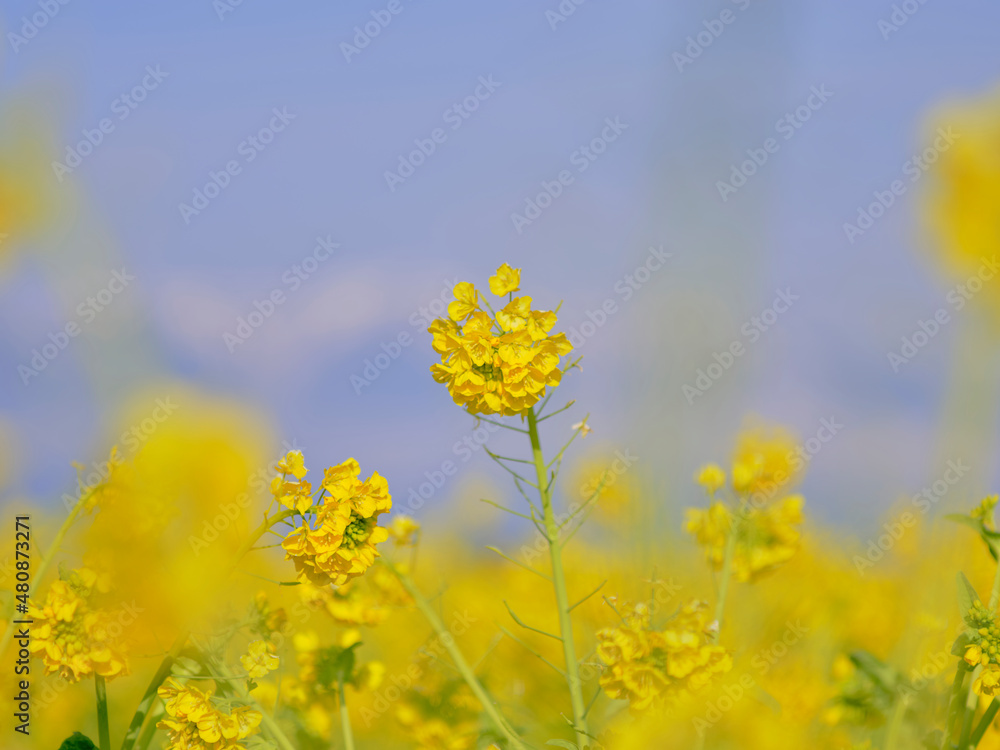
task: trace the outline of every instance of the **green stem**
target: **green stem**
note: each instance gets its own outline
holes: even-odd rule
[[[967,750],[973,722],[978,704],[978,698],[973,689],[974,682],[982,671],[982,666],[977,666],[971,677],[965,704],[958,746],[962,750]]]
[[[95,674],[95,679],[97,706],[97,713],[100,750],[111,750],[106,689],[106,684],[103,676]]]
[[[970,743],[973,748],[976,748],[995,717],[1000,707],[1000,701],[996,698],[994,698],[987,709],[977,727],[970,737]]]
[[[136,743],[137,750],[146,750],[150,745],[157,730],[157,723],[164,712],[160,706],[155,709],[151,710],[139,737]]]
[[[447,629],[434,608],[408,575],[389,563],[383,563],[395,575],[437,635],[440,642],[451,658],[456,669],[482,705],[485,712],[497,730],[506,737],[511,747],[517,750],[527,750],[527,746],[506,721],[464,657],[451,633]]]
[[[348,709],[346,703],[345,688],[342,678],[338,682],[338,691],[341,721],[344,740],[344,746],[345,750],[355,750],[355,747]]]
[[[184,630],[175,640],[170,651],[162,661],[150,682],[133,716],[122,743],[121,750],[133,750],[137,740],[141,733],[151,707],[157,696],[157,691],[159,687],[170,674],[175,660],[187,643],[189,632]]]
[[[238,696],[246,703],[259,712],[262,717],[262,725],[282,750],[297,750],[273,717],[265,711],[250,692],[243,687],[241,678],[230,675],[221,661],[202,651],[202,655],[215,677],[216,682],[224,683]]]
[[[885,750],[897,750],[900,735],[908,701],[905,697],[898,697],[893,712],[887,734]]]
[[[590,742],[586,717],[586,708],[575,649],[571,615],[562,560],[562,546],[559,536],[559,527],[556,521],[551,499],[551,487],[546,474],[546,467],[541,448],[535,411],[533,407],[527,411],[528,429],[536,472],[537,481],[552,566],[552,580],[555,593],[565,660],[565,672],[571,700],[577,744],[579,748],[587,748]]]
[[[989,609],[991,612],[995,611],[1000,601],[1000,562],[997,563],[989,603]]]
[[[954,678],[946,715],[946,726],[940,750],[949,750],[951,746],[950,741],[954,731],[955,723],[960,713],[962,690],[966,673],[968,671],[964,666],[964,662],[959,661]]]
[[[724,554],[723,565],[715,614],[717,629],[715,633],[715,641],[719,638],[730,583],[732,576],[732,567],[738,535],[738,526],[739,516],[734,514],[727,539]]]

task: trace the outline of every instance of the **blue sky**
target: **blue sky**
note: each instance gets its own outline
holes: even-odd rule
[[[592,415],[596,441],[630,449],[668,512],[695,499],[688,478],[700,461],[727,456],[732,436],[749,413],[789,424],[805,439],[832,415],[846,426],[813,460],[804,489],[818,516],[856,526],[871,523],[895,500],[932,480],[954,325],[899,375],[886,365],[886,352],[939,305],[947,287],[921,252],[913,191],[853,245],[841,226],[896,177],[918,145],[925,113],[948,97],[980,96],[1000,85],[1000,9],[995,3],[926,1],[892,34],[878,28],[894,11],[890,2],[584,2],[559,21],[559,2],[458,3],[372,2],[283,4],[246,0],[222,16],[210,0],[187,0],[163,6],[70,0],[27,43],[7,42],[1,71],[6,105],[42,111],[58,156],[108,118],[114,126],[65,181],[51,183],[65,208],[58,230],[39,240],[0,278],[0,411],[18,447],[16,472],[6,494],[52,501],[71,480],[67,462],[106,454],[111,410],[124,394],[167,376],[258,406],[274,424],[275,440],[293,439],[331,462],[352,454],[383,472],[403,493],[448,458],[472,425],[426,373],[434,355],[413,316],[459,279],[483,281],[504,260],[523,269],[523,288],[542,305],[559,304],[566,328],[578,327],[609,298],[617,310],[584,346],[585,368],[559,389]],[[17,369],[122,267],[136,279],[27,387]],[[681,391],[783,288],[800,297],[705,395],[690,405]],[[716,183],[772,136],[779,146],[743,187],[722,202]],[[253,336],[230,353],[223,337],[276,288],[287,296]],[[402,333],[414,337],[379,378],[357,395],[350,379]],[[574,178],[535,221],[517,229],[511,218],[566,169]],[[232,161],[238,169],[203,211],[186,221],[180,208]],[[832,93],[786,141],[775,124],[823,86]],[[672,257],[627,299],[617,289],[648,257],[653,246]],[[405,180],[390,187],[385,177],[440,128],[444,136]],[[320,236],[339,246],[296,286],[284,279],[312,255]],[[18,34],[39,3],[9,0],[4,31]],[[345,58],[358,26],[391,19],[363,49]],[[679,67],[676,57],[703,31],[722,28],[697,57]],[[146,80],[148,89],[123,120],[121,97]],[[492,471],[480,456],[463,467],[463,477]],[[258,148],[247,141],[275,123],[283,127]],[[606,140],[592,160],[579,151],[596,138]],[[621,123],[613,141],[605,139],[608,119]],[[433,501],[456,501],[454,490]]]

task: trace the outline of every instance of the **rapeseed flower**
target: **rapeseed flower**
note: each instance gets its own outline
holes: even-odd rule
[[[29,650],[42,659],[47,674],[55,673],[72,682],[96,674],[108,679],[129,674],[126,644],[123,640],[123,625],[117,621],[114,614],[93,605],[93,600],[99,592],[100,580],[96,573],[88,569],[78,569],[64,580],[53,581],[43,602],[30,601],[27,616],[34,621]]]
[[[293,560],[300,578],[309,580],[317,585],[342,584],[364,573],[380,554],[375,546],[389,538],[389,531],[378,525],[378,515],[390,511],[392,505],[386,480],[376,472],[364,481],[359,480],[360,467],[353,458],[327,469],[322,486],[324,492],[312,520],[304,516],[303,524],[287,535],[282,543],[287,559]]]
[[[270,672],[278,668],[279,658],[271,653],[268,643],[262,640],[257,640],[250,643],[246,654],[240,657],[240,662],[247,671],[250,678],[264,677]]]
[[[170,676],[158,689],[157,693],[163,701],[167,716],[157,724],[157,728],[165,729],[170,743],[167,750],[245,750],[244,740],[259,732],[258,728],[263,718],[260,712],[247,706],[236,706],[227,710],[222,702],[213,699],[213,689],[203,692],[190,685],[183,685]]]
[[[480,734],[480,723],[479,718],[482,708],[479,702],[464,683],[433,678],[419,688],[408,691],[401,700],[395,714],[398,722],[419,750],[470,750],[476,747]]]
[[[725,648],[714,643],[707,603],[699,601],[688,602],[661,630],[651,626],[648,606],[640,604],[625,609],[622,625],[597,632],[597,654],[605,667],[600,679],[601,686],[611,698],[629,701],[632,711],[662,710],[683,694],[700,690],[717,675],[727,672],[732,668],[732,657]]]
[[[482,309],[478,292],[470,282],[461,282],[454,289],[455,300],[449,304],[448,317],[435,320],[428,329],[433,337],[433,347],[443,360],[430,368],[436,382],[446,384],[455,402],[463,406],[472,414],[498,414],[510,416],[524,413],[546,394],[546,389],[557,386],[561,380],[560,359],[573,349],[565,334],[550,334],[557,320],[555,312],[531,310],[532,297],[516,297],[494,313]],[[490,281],[491,288],[508,293],[518,288],[519,273],[505,264]]]
[[[735,526],[737,537],[732,563],[732,572],[735,578],[742,582],[752,581],[788,561],[798,551],[801,535],[797,527],[803,523],[802,508],[804,501],[801,495],[791,495],[761,509],[750,507],[744,508]],[[688,509],[685,528],[704,549],[706,558],[715,570],[721,570],[724,562],[727,539],[734,528],[734,512],[722,501],[712,503],[707,509]]]

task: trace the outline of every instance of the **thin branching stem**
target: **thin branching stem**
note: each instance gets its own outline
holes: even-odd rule
[[[597,593],[607,582],[607,578],[603,582],[592,591],[585,596],[569,607],[569,611],[571,611]]]
[[[526,643],[514,635],[501,625],[497,624],[503,633],[534,655],[547,665],[557,672],[564,679],[566,679],[566,675],[564,671],[532,648]]]
[[[488,546],[485,548],[494,552],[513,564],[514,564],[550,582],[552,579],[546,574],[526,564],[520,562],[509,556],[496,547],[492,546]]]
[[[564,640],[559,636],[526,624],[517,616],[505,599],[503,603],[514,620],[518,625],[524,628],[548,637],[558,641]]]

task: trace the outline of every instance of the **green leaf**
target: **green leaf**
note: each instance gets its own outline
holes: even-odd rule
[[[969,613],[972,608],[975,601],[981,601],[975,590],[963,573],[959,572],[957,577],[958,579],[958,602],[962,618],[968,623]]]
[[[963,657],[967,646],[971,644],[976,638],[977,634],[972,629],[968,629],[958,636],[954,642],[951,649],[951,654],[956,656]]]
[[[201,664],[197,661],[188,657],[182,656],[177,656],[174,660],[172,668],[172,673],[179,677],[191,677],[202,673],[204,669]]]
[[[850,658],[857,668],[871,678],[875,684],[888,693],[894,693],[899,677],[897,671],[866,651],[855,651],[850,654]]]
[[[79,732],[75,732],[61,744],[59,750],[98,750],[96,745],[86,736]]]
[[[750,693],[751,697],[772,710],[776,714],[780,715],[782,712],[782,707],[779,701],[772,695],[758,685]]]
[[[578,746],[568,741],[559,739],[547,740],[546,745],[555,746],[565,748],[568,750],[578,750]]]

